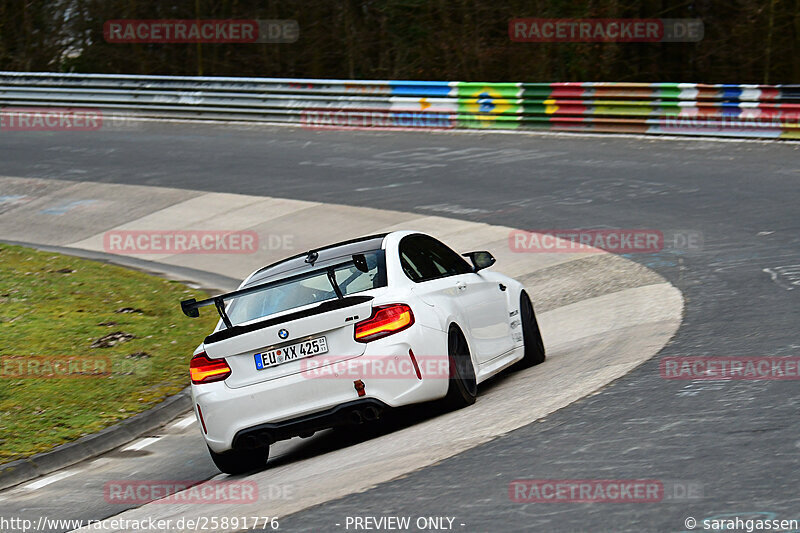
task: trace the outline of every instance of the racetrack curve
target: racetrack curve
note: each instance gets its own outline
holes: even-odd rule
[[[186,264],[214,275],[246,277],[251,271],[288,254],[319,247],[332,241],[403,228],[431,231],[458,249],[486,249],[492,251],[506,273],[523,280],[538,310],[538,319],[549,353],[548,365],[515,374],[506,374],[481,387],[481,401],[473,407],[447,414],[428,404],[392,413],[360,438],[373,437],[359,443],[339,432],[324,432],[307,442],[299,438],[272,446],[270,470],[246,478],[258,485],[258,502],[236,505],[236,512],[257,516],[266,507],[280,517],[328,500],[362,490],[436,462],[547,415],[619,377],[658,352],[678,329],[683,304],[679,291],[649,269],[609,253],[513,253],[508,244],[512,229],[441,217],[264,197],[104,183],[0,177],[0,183],[14,203],[0,218],[5,237],[31,239],[36,245],[129,262],[131,256],[103,254],[112,234],[150,229],[252,231],[260,235],[258,246],[244,254],[134,254],[147,267],[171,278],[186,272]],[[187,435],[189,417],[97,459],[43,469],[37,457],[30,459],[41,473],[54,473],[3,493],[0,512],[15,511],[27,502],[57,501],[48,514],[77,516],[70,503],[79,486],[80,519],[113,516],[134,504],[107,500],[107,485],[131,480],[156,482],[207,479],[213,472],[196,429]],[[223,516],[231,511],[230,503],[181,506],[158,502],[123,515],[127,521],[139,516],[173,519]],[[274,498],[276,475],[282,487],[289,487],[293,497]],[[104,495],[87,505],[80,499],[91,493]],[[36,522],[39,516],[29,511],[24,517]],[[176,309],[176,327],[185,320]]]
[[[799,265],[796,219],[798,146],[791,144],[587,137],[335,132],[311,132],[287,128],[247,128],[200,125],[143,124],[136,131],[112,132],[104,136],[38,134],[3,138],[0,175],[138,184],[293,198],[433,214],[526,229],[590,227],[650,228],[699,232],[704,238],[700,249],[628,257],[658,271],[686,296],[685,323],[661,355],[797,355],[798,304],[793,265]],[[685,516],[703,517],[728,512],[771,512],[783,518],[797,518],[796,483],[798,436],[796,382],[681,382],[661,380],[656,357],[593,396],[574,403],[541,421],[378,487],[283,518],[283,530],[331,530],[348,515],[382,514],[454,516],[465,531],[510,530],[682,530]],[[519,504],[508,500],[508,483],[515,478],[620,478],[677,480],[702,485],[702,497],[679,504]]]

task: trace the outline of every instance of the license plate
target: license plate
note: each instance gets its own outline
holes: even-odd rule
[[[296,360],[320,354],[326,353],[328,349],[326,337],[323,336],[267,351],[262,353],[257,353],[254,355],[256,368],[260,370]]]

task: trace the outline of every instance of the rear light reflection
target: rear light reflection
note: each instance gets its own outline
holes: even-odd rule
[[[203,414],[199,404],[197,404],[197,410],[204,434],[208,434],[207,429],[204,420]]]
[[[356,341],[361,342],[369,342],[398,332],[408,328],[414,323],[414,317],[411,308],[405,304],[393,304],[374,308],[373,313],[371,317],[356,324],[354,335]]]
[[[220,381],[225,379],[231,374],[231,370],[224,358],[222,359],[209,359],[204,351],[193,357],[190,363],[190,376],[193,384],[202,384]]]
[[[410,348],[409,351],[409,356],[412,362],[417,377],[420,381],[422,379],[421,372],[418,363],[414,354],[412,350]]]

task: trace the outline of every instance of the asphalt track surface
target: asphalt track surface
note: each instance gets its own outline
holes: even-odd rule
[[[800,345],[800,244],[797,206],[800,199],[800,144],[603,137],[312,131],[286,128],[144,123],[125,130],[83,134],[3,134],[0,140],[0,175],[152,185],[331,202],[445,216],[533,230],[575,228],[645,228],[702,235],[702,246],[628,257],[659,272],[682,291],[686,302],[684,322],[674,340],[656,357],[604,389],[537,422],[400,479],[281,519],[283,531],[344,531],[347,517],[366,516],[452,517],[455,531],[685,531],[685,519],[730,515],[799,519],[800,435],[798,381],[674,381],[661,379],[657,362],[663,356],[797,356]],[[509,482],[524,479],[657,479],[678,487],[693,487],[691,497],[669,498],[659,503],[517,503],[509,500]]]

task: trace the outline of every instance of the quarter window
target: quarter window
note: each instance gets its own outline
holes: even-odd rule
[[[405,274],[413,281],[420,282],[438,278],[472,272],[468,263],[454,251],[439,241],[431,237],[423,235],[411,235],[402,239],[399,250],[401,265]]]

